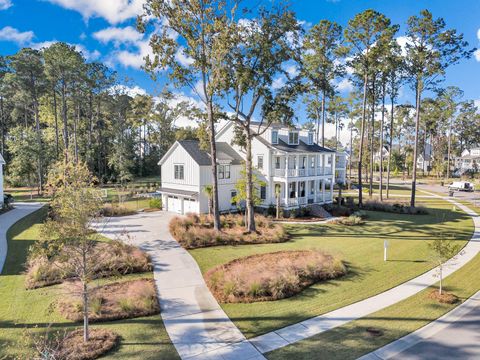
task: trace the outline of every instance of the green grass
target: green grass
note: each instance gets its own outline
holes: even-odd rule
[[[315,354],[321,354],[324,359],[342,360],[355,359],[408,334],[424,326],[430,322],[440,317],[458,305],[440,304],[426,296],[437,287],[430,287],[417,294],[402,301],[368,316],[286,347],[268,353],[266,357],[273,360],[291,360],[312,359]],[[463,267],[445,279],[444,285],[446,290],[452,292],[460,298],[462,302],[475,293],[480,289],[480,278],[477,271],[480,266],[480,253]],[[381,330],[384,334],[379,337],[372,337],[367,335],[364,330],[371,327]]]
[[[6,263],[0,278],[0,358],[9,358],[22,355],[24,350],[20,345],[24,336],[24,328],[38,325],[40,329],[52,323],[52,329],[71,328],[82,324],[74,324],[62,318],[54,308],[56,298],[62,295],[56,286],[27,291],[24,287],[23,265],[26,259],[28,247],[39,238],[39,231],[46,214],[46,209],[44,208],[21,220],[11,227],[7,234],[9,245]],[[179,359],[176,351],[170,341],[159,314],[155,316],[104,323],[93,327],[105,327],[115,331],[121,335],[121,345],[114,351],[105,358],[126,359]],[[152,273],[131,275],[126,277],[100,280],[100,283],[115,281],[122,281],[142,277],[151,277]]]
[[[462,246],[470,239],[473,231],[473,220],[461,211],[453,212],[451,204],[440,199],[422,199],[421,203],[429,207],[430,214],[413,216],[374,212],[370,212],[366,224],[358,227],[350,227],[339,225],[313,225],[291,226],[292,238],[289,242],[278,244],[232,246],[197,249],[190,251],[203,272],[217,265],[225,263],[234,259],[259,253],[264,253],[283,250],[320,249],[341,257],[348,264],[349,274],[343,278],[317,284],[305,290],[297,296],[273,302],[263,302],[247,304],[222,304],[223,309],[247,337],[253,337],[339,308],[374,295],[400,284],[434,267],[434,263],[430,262],[428,243],[441,231],[452,234]],[[390,242],[388,263],[383,261],[383,243],[385,239]]]

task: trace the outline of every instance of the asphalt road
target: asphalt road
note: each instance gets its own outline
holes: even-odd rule
[[[480,359],[480,303],[467,313],[458,321],[450,325],[433,336],[416,344],[405,351],[397,355],[396,358],[404,360],[423,360]]]

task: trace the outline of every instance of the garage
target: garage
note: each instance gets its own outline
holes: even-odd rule
[[[189,198],[185,198],[184,201],[184,214],[191,213],[198,213],[199,211],[198,202],[194,199]]]
[[[168,211],[173,212],[175,212],[181,214],[182,212],[182,199],[176,196],[168,196],[167,204],[168,210]]]

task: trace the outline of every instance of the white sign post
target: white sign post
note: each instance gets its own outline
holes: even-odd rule
[[[387,252],[388,244],[388,240],[384,240],[384,260],[386,263],[387,259]]]

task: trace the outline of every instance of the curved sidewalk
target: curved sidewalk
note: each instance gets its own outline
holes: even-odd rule
[[[173,344],[182,359],[226,359],[251,360],[264,359],[260,352],[247,341],[245,337],[231,321],[211,294],[205,283],[199,267],[190,254],[177,243],[169,233],[169,220],[177,214],[162,212],[154,212],[122,217],[109,218],[105,223],[96,225],[97,231],[110,238],[119,238],[127,231],[132,237],[129,242],[140,247],[150,255],[154,266],[154,276],[158,292],[163,322]]]
[[[263,353],[269,352],[297,342],[345,324],[349,322],[366,316],[372,313],[392,305],[413,295],[438,282],[438,277],[436,277],[437,269],[435,268],[415,278],[382,293],[336,310],[286,327],[248,340]],[[443,272],[444,278],[463,266],[473,258],[480,250],[480,217],[473,211],[466,206],[455,201],[450,198],[441,197],[434,194],[429,194],[435,197],[441,198],[452,203],[472,217],[475,230],[471,239],[456,258],[447,262]]]
[[[3,268],[5,262],[8,249],[7,237],[7,233],[8,229],[18,221],[24,217],[28,215],[41,208],[45,204],[41,203],[14,203],[14,209],[0,215],[0,273],[2,272]]]

